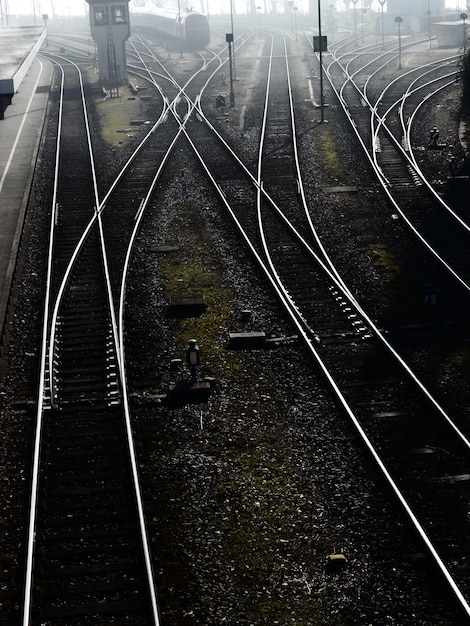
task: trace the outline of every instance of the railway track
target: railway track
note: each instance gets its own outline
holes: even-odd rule
[[[466,288],[465,251],[468,246],[466,225],[445,205],[406,154],[410,149],[410,132],[405,129],[414,114],[413,106],[418,107],[426,94],[438,93],[453,83],[454,75],[449,69],[449,62],[445,60],[430,70],[418,68],[391,82],[390,87],[380,91],[376,101],[369,99],[370,76],[366,80],[355,82],[359,71],[353,72],[342,66],[347,81],[356,84],[355,98],[360,97],[370,105],[361,109],[347,100],[348,115],[353,121],[362,141],[377,166],[377,175],[385,177],[389,195],[407,223],[413,222],[413,231],[426,246],[449,270],[449,274]],[[370,411],[370,416],[390,418],[392,424],[375,426],[371,437],[390,461],[390,467],[410,473],[417,482],[410,492],[409,501],[422,503],[426,492],[430,502],[436,496],[435,511],[446,509],[446,488],[434,490],[435,483],[452,484],[465,479],[468,453],[462,449],[459,456],[451,443],[440,448],[441,436],[439,430],[433,444],[422,445],[431,435],[427,421],[429,415],[425,414],[421,427],[421,444],[416,446],[414,425],[420,420],[412,420],[413,427],[406,427],[411,394],[408,388],[403,397],[405,411],[374,411],[367,400],[361,399],[358,405]],[[452,512],[447,522],[437,516],[433,522],[432,506],[428,521],[434,530],[441,524],[441,535],[436,534],[436,542],[453,567],[459,559],[454,558],[457,553],[465,564],[467,551],[465,540],[454,552],[455,546],[464,531],[458,526],[465,516],[464,509],[451,507]],[[455,502],[464,503],[469,496],[464,485],[462,491],[454,494]],[[356,385],[351,383],[349,393],[360,395],[359,389],[365,387],[359,376]],[[457,474],[452,477],[450,458],[457,460]],[[388,135],[381,137],[378,131],[383,125],[385,117]],[[425,454],[436,454],[436,458],[426,467]],[[371,370],[374,374],[380,371],[380,366],[373,358]],[[401,395],[396,388],[389,396],[397,401]],[[456,566],[455,577],[465,585],[460,575],[460,566]],[[382,443],[375,439],[374,431],[385,437]],[[425,88],[415,88],[418,81],[425,83]],[[377,129],[371,139],[370,128],[375,125]],[[461,258],[455,265],[445,260]],[[412,90],[414,96],[407,102],[407,93]],[[404,477],[407,488],[411,486],[411,479]],[[368,58],[365,67],[370,75],[370,62]],[[415,463],[410,462],[410,453],[415,456]],[[377,111],[387,111],[383,118]],[[404,424],[400,424],[400,416],[405,417]],[[367,399],[373,398],[373,394],[367,393]],[[334,88],[339,93],[338,82]],[[459,474],[459,464],[464,474]],[[421,510],[419,516],[427,515]]]
[[[26,572],[23,624],[72,624],[90,620],[95,624],[116,621],[145,624],[158,622],[156,602],[131,437],[128,433],[121,377],[117,331],[102,224],[98,211],[99,202],[83,87],[77,66],[62,61],[63,77],[56,166],[57,175],[51,224],[49,279],[50,290],[46,299],[41,389],[45,392],[38,405]]]
[[[153,189],[178,139],[177,124],[165,123],[166,134],[155,132],[165,121],[172,106],[177,119],[178,93],[171,101],[162,98],[163,106],[158,120],[125,165],[104,197],[99,197],[81,76],[77,66],[62,59],[65,79],[59,126],[68,130],[59,134],[51,236],[50,291],[46,300],[42,397],[39,407],[31,506],[23,623],[83,623],[84,619],[99,623],[120,622],[158,624],[159,618],[130,422],[124,371],[123,328],[122,320],[125,294],[125,272],[137,227]],[[70,125],[70,116],[83,123]]]
[[[233,153],[221,144],[218,134],[209,135],[203,125],[191,126],[185,134],[245,239],[325,374],[383,471],[421,536],[425,547],[435,559],[465,612],[468,608],[465,583],[466,543],[458,542],[463,532],[456,518],[465,523],[466,490],[455,490],[450,516],[444,514],[438,518],[437,511],[445,511],[441,504],[449,498],[448,483],[457,484],[456,476],[464,476],[470,443],[407,366],[359,306],[334,270],[334,263],[327,261],[333,272],[327,269],[310,246],[318,247],[318,239],[312,235],[312,243],[307,245],[293,226],[300,224],[303,207],[294,198],[302,188],[301,175],[295,162],[291,141],[295,126],[292,110],[292,95],[281,97],[280,82],[288,85],[287,49],[281,57],[271,47],[269,68],[274,59],[287,70],[284,80],[279,68],[272,72],[278,82],[275,89],[269,84],[265,101],[267,114],[263,126],[263,157],[260,157],[258,179],[254,179],[243,163],[235,161]],[[251,209],[256,194],[259,209],[257,218]]]
[[[280,88],[277,84],[275,107],[266,96],[266,155],[266,171],[275,175],[258,180],[258,197],[264,196],[259,218],[260,232],[256,235],[256,218],[248,207],[253,203],[251,190],[240,199],[240,179],[236,179],[234,163],[221,166],[223,156],[215,144],[204,146],[204,154],[210,154],[215,161],[203,158],[233,216],[280,297],[335,391],[361,433],[420,533],[426,547],[433,555],[462,605],[468,614],[466,576],[467,546],[464,532],[466,503],[468,499],[466,481],[449,493],[448,484],[456,486],[466,474],[470,442],[423,386],[356,302],[348,290],[314,255],[315,239],[308,246],[293,228],[300,212],[283,192],[278,205],[270,195],[268,183],[274,181],[275,190],[282,170],[284,183],[290,160],[292,173],[296,171],[292,150],[282,150],[294,125],[290,107],[291,98],[280,99]],[[213,176],[217,169],[231,173],[230,179]],[[283,162],[280,168],[272,164],[273,152]],[[277,124],[278,119],[291,119],[291,126]],[[200,143],[200,138],[194,139],[194,147]],[[267,205],[275,208],[272,216]],[[289,181],[293,182],[297,179],[292,174]],[[266,266],[261,260],[269,257]]]
[[[354,86],[353,94],[342,100],[370,158],[387,195],[406,225],[426,248],[436,262],[468,293],[469,280],[468,245],[469,228],[465,221],[465,213],[461,207],[454,209],[443,200],[441,190],[428,183],[413,154],[412,123],[415,109],[433,95],[454,88],[458,60],[456,56],[431,61],[423,66],[419,64],[391,81],[387,87],[383,88],[380,71],[386,69],[389,59],[384,65],[381,54],[375,68],[368,55],[365,64],[367,74],[362,70],[351,71],[346,65],[340,65],[341,71],[347,78],[343,85],[343,77],[335,81],[334,70],[327,70],[337,93],[344,93],[344,85]],[[427,149],[436,149],[428,143]],[[363,106],[357,105],[359,98]]]
[[[328,383],[363,438],[364,444],[380,467],[418,531],[424,549],[437,560],[464,613],[468,610],[466,525],[468,441],[392,349],[342,281],[311,228],[299,166],[291,140],[295,127],[295,94],[283,88],[288,75],[288,45],[278,37],[271,52],[267,43],[261,64],[272,64],[277,80],[267,88],[263,149],[256,165],[244,166],[210,125],[200,99],[202,84],[181,88],[174,82],[170,87],[171,97],[163,101],[161,120],[171,118],[163,150],[153,131],[103,200],[92,194],[79,200],[84,213],[73,211],[78,198],[67,196],[68,184],[57,194],[58,262],[53,269],[51,299],[56,305],[52,318],[57,324],[48,359],[44,358],[44,393],[37,438],[41,440],[37,501],[33,503],[31,526],[37,534],[31,541],[24,624],[45,622],[71,624],[93,619],[95,624],[127,619],[127,623],[158,623],[152,575],[142,524],[142,503],[132,467],[135,462],[126,409],[125,336],[122,314],[125,303],[125,274],[131,248],[119,242],[130,242],[136,235],[136,224],[144,215],[167,159],[171,159],[173,142],[184,134],[242,238]],[[150,153],[153,168],[145,167]],[[73,226],[68,220],[72,213],[77,221]],[[85,192],[96,185],[84,183]],[[129,459],[130,471],[121,460]],[[91,338],[86,347],[82,338]]]

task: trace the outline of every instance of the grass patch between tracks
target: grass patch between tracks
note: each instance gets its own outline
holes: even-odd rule
[[[239,366],[237,356],[225,350],[224,330],[232,313],[233,294],[228,291],[223,278],[223,267],[213,255],[214,246],[207,228],[200,221],[196,221],[192,207],[188,206],[178,217],[178,224],[173,231],[179,233],[178,251],[160,257],[160,268],[165,284],[165,295],[167,302],[173,297],[182,297],[203,295],[206,303],[206,311],[199,316],[174,319],[170,320],[175,343],[185,349],[190,338],[196,338],[201,350],[201,365],[209,367],[217,375],[221,374],[220,370],[230,364],[231,369],[236,370]]]
[[[380,268],[386,272],[391,278],[397,278],[400,272],[400,268],[393,254],[388,251],[384,249],[373,248],[366,251],[366,252],[371,258],[372,262],[375,266]]]
[[[131,120],[154,120],[155,112],[149,117],[149,104],[151,101],[143,101],[137,96],[133,97],[127,87],[120,87],[120,97],[116,98],[105,98],[99,90],[99,86],[94,75],[90,71],[89,81],[90,85],[95,86],[96,92],[94,100],[101,127],[101,136],[106,142],[115,147],[124,147],[131,141],[140,140],[144,137],[149,127],[148,125],[140,125],[131,126]]]
[[[322,171],[326,172],[336,179],[344,180],[347,178],[342,158],[337,146],[335,138],[332,129],[326,125],[320,125],[318,134],[315,134],[315,143],[319,156],[319,161],[321,161]]]

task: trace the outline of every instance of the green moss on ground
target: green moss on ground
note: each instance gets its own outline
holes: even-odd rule
[[[99,90],[99,85],[95,75],[89,70],[88,77],[89,84],[97,87],[97,92],[94,99],[94,103],[99,120],[101,137],[111,146],[120,148],[127,146],[130,140],[143,138],[148,126],[130,126],[131,120],[146,120],[155,121],[155,112],[148,118],[149,101],[143,101],[137,96],[131,96],[129,90],[125,87],[120,88],[120,97],[116,98],[104,98]]]
[[[178,232],[178,251],[159,258],[160,270],[163,278],[165,299],[168,303],[172,297],[203,296],[207,307],[206,312],[199,316],[171,320],[171,328],[176,345],[183,349],[191,338],[196,338],[201,350],[201,362],[215,375],[227,374],[227,366],[236,373],[240,368],[238,356],[225,350],[225,336],[228,323],[232,315],[235,296],[228,288],[224,276],[224,266],[214,255],[214,246],[211,237],[210,228],[206,226],[199,213],[189,201],[177,215],[178,224],[169,224],[169,232]]]
[[[319,155],[319,160],[321,160],[323,171],[328,173],[331,177],[345,180],[347,179],[347,175],[344,169],[344,163],[339,150],[337,146],[333,131],[328,125],[322,125],[319,127],[319,131],[315,136],[315,145]]]

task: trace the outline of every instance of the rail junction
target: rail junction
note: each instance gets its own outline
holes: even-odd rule
[[[128,47],[129,94],[121,104],[141,114],[106,143],[101,133],[107,102],[93,92],[87,40],[50,38],[44,56],[56,69],[41,160],[41,210],[29,262],[44,281],[25,279],[17,314],[37,320],[27,331],[12,335],[3,406],[15,416],[4,441],[21,441],[7,453],[6,483],[16,474],[20,503],[5,525],[12,549],[5,561],[14,581],[5,594],[9,623],[37,624],[128,623],[305,623],[464,624],[470,616],[468,578],[469,465],[468,392],[464,368],[469,273],[464,179],[451,169],[446,188],[435,174],[451,164],[435,166],[444,140],[428,139],[426,115],[455,94],[459,55],[429,49],[427,40],[414,39],[398,50],[396,40],[357,47],[348,35],[338,39],[324,58],[328,124],[318,124],[318,60],[311,47],[312,35],[245,30],[234,41],[237,61],[236,107],[218,106],[227,90],[228,54],[222,36],[212,49],[172,60],[156,44],[134,36]],[[202,350],[196,371],[185,367],[185,350],[194,336]],[[465,171],[457,146],[451,148],[459,170]],[[27,528],[19,527],[20,511],[27,512]],[[407,69],[396,71],[397,54]]]

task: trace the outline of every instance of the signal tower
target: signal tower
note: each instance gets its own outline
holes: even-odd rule
[[[125,41],[130,37],[129,6],[129,0],[122,0],[118,2],[110,0],[86,0],[89,5],[90,25],[91,35],[97,45],[98,62],[100,82],[109,90],[112,97],[119,96],[119,86],[127,84],[127,72],[125,48]]]

